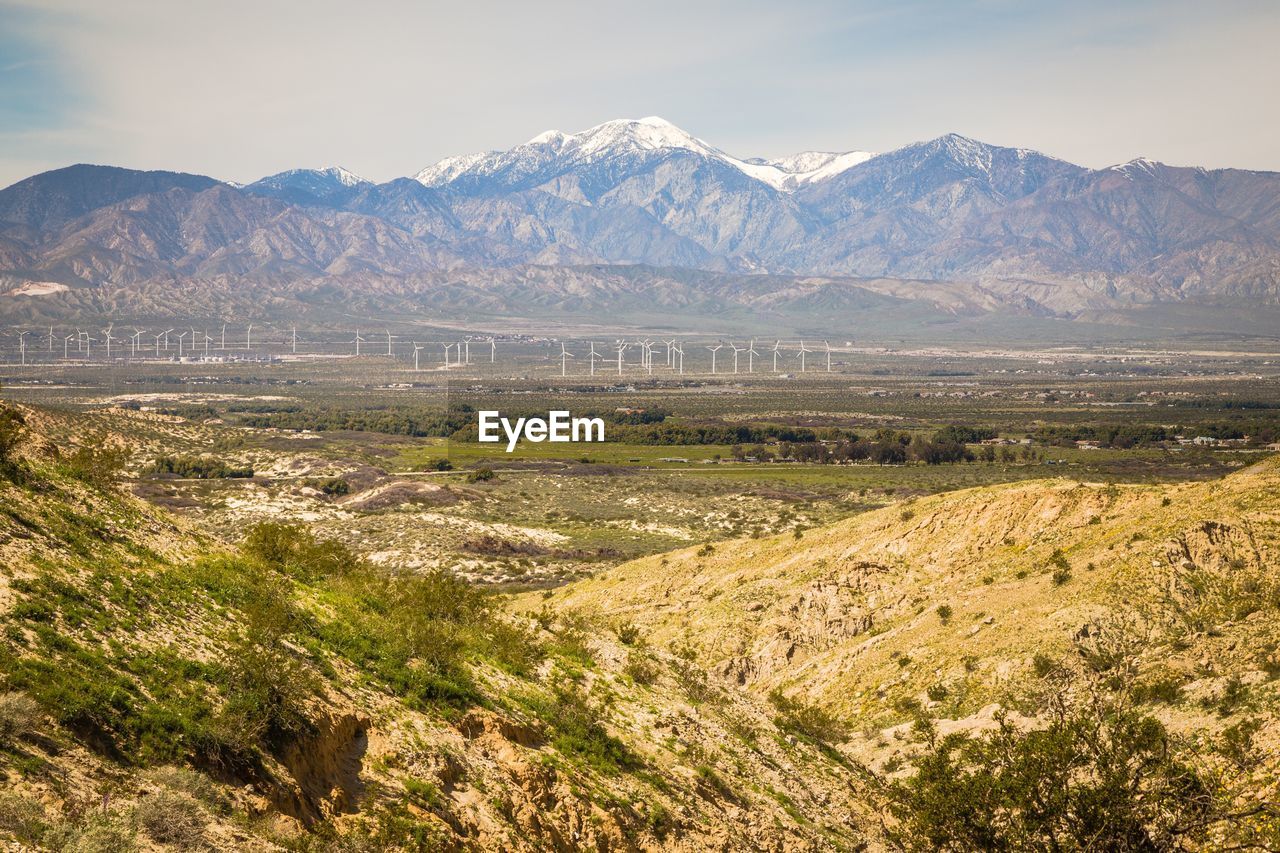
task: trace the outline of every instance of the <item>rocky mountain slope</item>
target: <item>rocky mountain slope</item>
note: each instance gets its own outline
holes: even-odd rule
[[[882,154],[809,152],[773,160],[736,158],[658,118],[609,122],[573,135],[550,130],[510,150],[446,158],[411,177],[374,185],[342,169],[292,170],[238,188],[199,176],[79,165],[36,176],[0,192],[0,284],[17,293],[30,282],[51,282],[73,291],[119,285],[236,280],[272,291],[301,286],[355,286],[372,291],[397,289],[409,277],[494,268],[639,264],[681,270],[936,281],[962,289],[985,288],[1001,296],[1000,307],[1069,316],[1160,302],[1275,304],[1280,284],[1280,174],[1171,167],[1145,159],[1093,171],[1030,150],[995,146],[952,134]],[[44,291],[3,302],[7,314],[38,298],[56,304],[76,297]],[[617,308],[606,300],[594,306],[601,313]]]

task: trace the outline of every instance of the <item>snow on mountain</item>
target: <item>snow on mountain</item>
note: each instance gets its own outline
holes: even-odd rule
[[[750,177],[781,191],[791,191],[804,184],[836,174],[870,158],[871,154],[856,151],[844,153],[809,152],[773,161],[740,159],[732,156],[657,116],[643,118],[612,120],[572,135],[551,129],[508,151],[482,152],[446,158],[420,171],[414,178],[428,187],[440,187],[464,177],[482,178],[503,175],[510,181],[540,172],[553,165],[562,170],[630,153],[669,150],[685,150],[730,166]]]
[[[789,191],[839,174],[872,158],[875,154],[865,151],[831,152],[807,151],[784,157],[764,160],[752,161],[767,166],[773,167],[785,174],[778,176],[777,187]]]
[[[372,186],[371,182],[338,165],[319,169],[293,169],[262,178],[243,188],[254,194],[275,197],[292,203],[329,205],[341,202],[353,194],[359,187]]]
[[[321,169],[292,169],[262,179],[256,183],[284,186],[284,185],[317,185],[333,183],[347,187],[352,187],[371,182],[340,166],[332,166]]]

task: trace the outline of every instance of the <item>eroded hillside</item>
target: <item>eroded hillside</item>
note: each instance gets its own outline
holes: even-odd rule
[[[859,847],[874,823],[847,761],[795,728],[763,699],[713,678],[689,661],[646,645],[635,633],[546,611],[534,618],[508,619],[485,594],[444,574],[396,576],[294,525],[261,525],[237,552],[202,540],[166,513],[125,495],[111,480],[111,436],[95,436],[83,452],[42,440],[48,413],[10,407],[25,423],[18,445],[8,447],[0,492],[0,624],[0,774],[0,836],[42,849],[666,849],[813,849]]]

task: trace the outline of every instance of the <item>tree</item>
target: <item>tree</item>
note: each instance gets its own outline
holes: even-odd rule
[[[1036,669],[1041,678],[1041,711],[1036,720],[1018,723],[1006,715],[998,716],[995,731],[975,734],[956,732],[940,738],[929,720],[922,718],[917,728],[925,745],[912,777],[886,784],[892,812],[899,822],[890,835],[898,848],[909,850],[1173,851],[1199,849],[1233,833],[1239,819],[1271,809],[1270,803],[1250,807],[1249,813],[1231,813],[1217,778],[1155,718],[1135,708],[1122,662],[1100,672],[1085,665],[1047,662]]]

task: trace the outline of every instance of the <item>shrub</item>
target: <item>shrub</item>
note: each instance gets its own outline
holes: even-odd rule
[[[5,746],[34,732],[43,717],[39,704],[29,696],[20,692],[0,693],[0,747]]]
[[[323,481],[318,484],[319,490],[325,495],[334,497],[346,495],[350,493],[350,483],[346,480],[339,477],[335,477]]]
[[[318,539],[302,525],[282,522],[262,522],[250,528],[241,543],[241,552],[262,562],[271,569],[300,580],[310,582],[326,577],[341,575],[353,568],[359,561],[356,555],[346,546],[336,540]]]
[[[1052,570],[1051,576],[1054,586],[1060,586],[1066,584],[1071,578],[1071,567],[1069,562],[1064,553],[1061,549],[1055,549],[1049,559],[1049,565]]]
[[[530,698],[526,700],[538,718],[550,725],[554,732],[552,742],[556,749],[567,757],[579,760],[607,776],[641,768],[642,762],[623,742],[609,734],[602,721],[603,709],[575,684],[563,684],[555,687],[549,698]]]
[[[129,451],[122,447],[99,447],[81,446],[62,460],[62,468],[70,476],[103,491],[114,487],[123,468],[129,458]]]
[[[468,474],[467,479],[467,483],[477,483],[486,482],[494,480],[496,476],[492,469],[487,467],[483,467],[473,471]]]
[[[135,815],[142,829],[153,841],[183,850],[198,849],[205,846],[209,819],[203,808],[191,797],[171,791],[161,790],[145,797],[136,806]]]
[[[1202,839],[1218,815],[1211,781],[1177,755],[1163,726],[1154,718],[1136,712],[1114,698],[1103,698],[1075,707],[1057,701],[1045,725],[1021,729],[1005,717],[998,718],[998,728],[986,736],[955,733],[931,742],[916,762],[917,772],[905,780],[886,783],[891,795],[891,808],[900,822],[894,841],[907,850],[1087,850],[1085,839],[1106,840],[1105,850],[1180,850],[1187,841]]]
[[[159,475],[170,475],[191,479],[249,478],[255,476],[252,467],[231,467],[221,460],[195,456],[161,456],[143,470],[142,474]]]
[[[949,623],[953,615],[953,610],[951,606],[943,603],[936,608],[936,613],[940,620],[944,625]]]
[[[8,469],[14,465],[14,452],[21,442],[23,433],[25,429],[25,419],[20,411],[8,407],[0,408],[0,468]]]
[[[11,835],[20,842],[34,846],[44,834],[47,828],[43,806],[38,801],[21,796],[15,792],[5,791],[0,793],[0,833]]]
[[[640,630],[633,622],[626,622],[618,627],[617,634],[619,641],[626,645],[634,645],[640,637]]]
[[[809,704],[798,698],[788,697],[776,688],[769,695],[770,702],[778,712],[775,722],[779,727],[796,733],[823,744],[839,743],[848,739],[849,734],[848,727],[841,721],[820,707]]]
[[[632,652],[629,656],[623,672],[637,684],[649,685],[655,682],[659,673],[659,669],[656,663],[645,654],[638,652]]]
[[[68,823],[56,825],[47,831],[40,841],[43,847],[68,853],[128,853],[139,849],[136,828],[127,816],[117,813],[98,813],[94,812],[75,824]]]
[[[1171,705],[1177,704],[1181,699],[1181,679],[1176,675],[1165,675],[1137,682],[1132,689],[1134,701],[1141,703],[1161,703]]]

